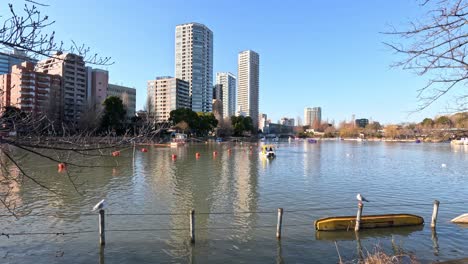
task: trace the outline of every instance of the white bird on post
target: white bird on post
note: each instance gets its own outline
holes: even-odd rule
[[[365,198],[359,193],[358,193],[356,197],[360,204],[362,204],[363,201],[368,202],[370,201]]]
[[[102,200],[93,207],[92,211],[94,211],[104,209],[105,205],[105,199]]]

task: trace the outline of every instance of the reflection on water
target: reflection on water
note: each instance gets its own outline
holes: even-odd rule
[[[43,160],[26,159],[25,167],[41,181],[58,192],[58,197],[27,181],[11,186],[17,202],[28,207],[31,212],[62,217],[25,217],[20,219],[0,218],[3,233],[58,231],[97,230],[97,215],[87,215],[94,204],[101,199],[108,200],[106,223],[108,232],[106,249],[98,247],[98,233],[83,233],[60,236],[22,236],[0,237],[0,247],[7,256],[5,260],[10,263],[89,262],[116,262],[129,263],[176,262],[189,263],[248,262],[285,262],[330,263],[339,261],[333,241],[338,241],[341,255],[346,260],[362,258],[362,252],[369,251],[378,244],[391,252],[393,240],[401,242],[405,250],[413,253],[424,261],[435,261],[461,257],[468,251],[468,228],[450,224],[449,219],[466,211],[463,204],[453,204],[449,201],[466,201],[468,197],[466,186],[468,166],[468,156],[464,146],[451,146],[447,144],[425,144],[370,142],[364,145],[353,142],[321,142],[315,145],[304,142],[279,143],[276,159],[268,160],[259,158],[257,145],[250,151],[248,144],[201,144],[178,148],[149,148],[148,153],[136,152],[134,158],[131,150],[122,151],[122,157],[104,157],[98,160],[86,157],[77,157],[79,163],[106,165],[101,167],[72,169],[71,174],[77,175],[76,184],[83,194],[76,193],[67,174],[56,172],[56,165]],[[365,208],[363,214],[396,213],[411,213],[421,215],[428,221],[432,212],[432,200],[441,200],[438,233],[427,227],[369,230],[362,230],[357,235],[353,232],[314,232],[313,221],[319,218],[336,215],[355,215],[356,205],[355,196],[359,191],[372,201],[370,206]],[[275,239],[276,209],[280,207],[285,208],[283,234],[281,241]],[[189,244],[189,212],[193,208],[196,212],[196,244]],[[115,215],[120,213],[135,213],[152,215]],[[123,229],[150,231],[116,232]],[[63,256],[55,257],[55,251],[64,252]],[[197,152],[202,156],[198,159],[194,158]],[[178,155],[176,160],[171,159],[172,154]]]

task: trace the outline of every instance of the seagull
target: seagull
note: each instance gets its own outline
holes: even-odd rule
[[[99,210],[104,208],[105,204],[105,200],[104,199],[102,200],[93,207],[92,211],[95,211],[99,209]]]
[[[359,202],[366,201],[364,202],[368,202],[370,201],[365,198],[359,193],[358,193],[356,197]]]

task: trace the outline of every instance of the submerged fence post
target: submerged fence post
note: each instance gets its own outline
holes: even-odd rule
[[[278,239],[281,239],[282,225],[283,209],[284,208],[278,208],[277,226],[276,234],[276,238]]]
[[[436,226],[437,219],[439,206],[440,202],[438,200],[434,200],[434,204],[432,217],[431,222],[431,228],[435,228]]]
[[[195,243],[195,211],[192,209],[190,212],[190,241],[191,243]]]
[[[105,211],[104,209],[100,209],[99,212],[99,238],[100,245],[105,245]]]
[[[358,204],[358,209],[356,218],[355,231],[359,231],[360,230],[360,226],[361,218],[363,208],[363,204],[364,203],[360,202]]]

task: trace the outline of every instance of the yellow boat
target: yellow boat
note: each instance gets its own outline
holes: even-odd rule
[[[409,214],[388,214],[384,215],[366,215],[361,217],[361,223],[360,228],[363,229],[379,228],[388,227],[411,226],[420,225],[424,224],[424,219],[420,216]],[[316,230],[323,231],[348,230],[354,230],[355,225],[356,221],[356,216],[339,216],[337,217],[333,217],[323,218],[315,221],[314,225],[315,225]]]
[[[394,235],[404,236],[408,236],[416,232],[422,231],[425,227],[422,225],[415,226],[410,226],[382,228],[372,229],[364,229],[359,232],[359,239],[378,238],[388,238]],[[356,240],[356,236],[355,232],[351,232],[344,230],[339,230],[337,231],[316,231],[315,236],[316,240],[335,241],[349,241]],[[349,229],[354,231],[354,227]]]

